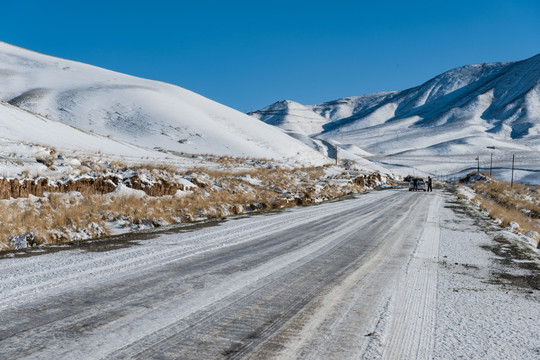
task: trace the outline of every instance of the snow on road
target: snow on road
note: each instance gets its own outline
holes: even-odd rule
[[[46,250],[31,256],[26,252],[0,258],[0,358],[116,358],[273,358],[338,359],[351,358],[416,359],[447,358],[534,359],[540,355],[539,297],[537,292],[493,282],[494,255],[485,248],[494,242],[469,216],[457,209],[452,195],[443,192],[416,193],[395,189],[360,195],[353,199],[176,229]]]

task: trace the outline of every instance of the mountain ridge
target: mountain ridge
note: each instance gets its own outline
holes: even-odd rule
[[[266,122],[271,114],[273,123],[279,124],[282,129],[289,133],[301,133],[302,121],[298,115],[300,111],[313,117],[319,116],[320,132],[302,133],[316,139],[322,139],[346,145],[355,145],[371,153],[391,154],[416,149],[416,146],[405,147],[401,143],[394,149],[390,146],[381,149],[380,143],[388,140],[388,136],[384,136],[384,130],[408,137],[410,144],[419,135],[417,129],[438,128],[442,132],[457,126],[470,128],[471,132],[466,134],[449,131],[445,143],[482,133],[487,142],[498,140],[533,140],[536,150],[540,149],[538,138],[540,129],[540,53],[522,61],[467,65],[449,70],[428,80],[418,86],[401,91],[384,92],[343,98],[314,105],[304,105],[296,103],[296,108],[292,110],[283,109],[279,112],[274,111],[279,102],[248,114]],[[432,147],[439,142],[427,142],[426,147]],[[369,139],[369,137],[379,137],[380,141]]]

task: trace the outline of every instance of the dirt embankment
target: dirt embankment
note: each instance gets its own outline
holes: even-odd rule
[[[148,196],[159,196],[174,195],[179,190],[185,190],[184,185],[161,179],[160,181],[151,183],[144,182],[139,176],[134,176],[130,178],[122,180],[114,176],[102,176],[98,177],[86,177],[73,180],[61,181],[62,180],[51,181],[47,178],[29,179],[20,180],[0,178],[0,199],[21,198],[25,198],[30,195],[41,197],[47,192],[55,193],[53,192],[66,193],[75,191],[87,194],[107,194],[113,192],[121,182],[126,186],[131,189],[144,191]],[[361,187],[373,188],[382,182],[382,178],[380,174],[376,173],[357,177],[351,181]],[[311,202],[309,192],[307,192],[303,198],[297,203],[304,205]],[[201,188],[205,188],[207,184],[199,181],[195,178],[192,183]]]
[[[179,190],[184,190],[184,185],[163,180],[153,183],[146,183],[137,176],[121,181],[118,177],[110,176],[105,176],[101,177],[90,177],[64,181],[51,181],[46,178],[18,180],[20,179],[0,179],[0,199],[20,198],[24,198],[30,195],[40,197],[44,196],[44,192],[54,192],[65,193],[75,191],[87,194],[105,194],[110,193],[116,189],[120,182],[130,188],[143,191],[150,196],[158,196],[173,195]]]
[[[357,185],[362,187],[375,188],[378,184],[382,183],[382,178],[381,174],[377,173],[366,175],[365,175],[357,177],[353,180],[353,183]]]
[[[514,184],[491,177],[485,173],[470,173],[465,178],[460,180],[461,184],[471,189],[475,195],[471,198],[471,202],[479,207],[486,212],[503,227],[509,227],[518,232],[525,234],[533,239],[537,240],[537,245],[540,249],[540,187],[523,184]],[[466,198],[464,194],[459,197]]]

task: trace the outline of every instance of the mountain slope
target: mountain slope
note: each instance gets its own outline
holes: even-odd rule
[[[149,149],[159,148],[180,153],[227,155],[297,161],[302,163],[319,164],[326,163],[328,159],[302,143],[284,134],[276,128],[262,123],[244,114],[177,86],[133,77],[84,64],[43,55],[0,42],[0,100],[4,102],[46,119],[118,141]],[[55,140],[44,130],[41,142],[55,146]]]
[[[296,103],[295,109],[285,109],[280,102],[249,114],[263,121],[275,124],[298,137],[307,116],[300,118],[298,109],[312,118],[318,117],[319,132],[303,132],[313,138],[341,144],[341,146],[357,146],[369,152],[390,155],[421,149],[427,149],[426,153],[443,154],[457,154],[472,153],[488,146],[503,145],[510,148],[540,150],[540,54],[519,62],[470,65],[448,71],[417,87],[397,92],[381,93],[345,98],[317,105],[306,106]],[[468,141],[474,137],[478,141]],[[454,146],[457,142],[464,146]],[[288,125],[294,123],[294,128]]]

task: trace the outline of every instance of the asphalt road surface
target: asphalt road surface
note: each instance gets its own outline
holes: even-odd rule
[[[208,224],[64,247],[0,258],[0,359],[164,359],[275,358],[336,359],[365,357],[408,358],[429,358],[433,349],[435,284],[428,260],[414,269],[414,258],[429,259],[437,256],[438,226],[437,215],[443,201],[441,194],[408,192],[405,188],[363,194],[350,199],[252,216],[246,216]],[[383,321],[390,325],[383,354],[374,331]],[[412,274],[403,281],[406,271]]]

